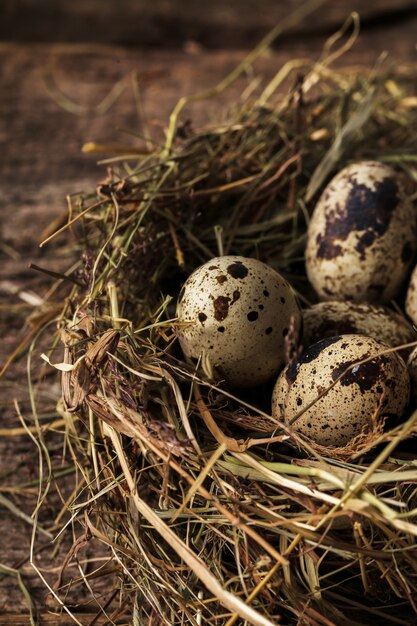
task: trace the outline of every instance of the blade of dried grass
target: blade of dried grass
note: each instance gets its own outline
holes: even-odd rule
[[[181,419],[184,426],[184,429],[187,435],[198,455],[202,454],[200,447],[194,434],[192,430],[190,422],[188,418],[186,407],[178,384],[168,371],[164,368],[160,367],[159,370],[162,378],[166,380],[169,384],[173,391],[176,402]]]
[[[100,261],[104,254],[108,246],[112,240],[116,232],[118,226],[120,209],[116,196],[112,193],[112,202],[114,210],[114,217],[112,229],[111,229],[107,239],[101,247],[96,257],[92,270],[92,274],[89,298],[90,302],[93,300],[97,293],[100,288],[101,283],[103,279],[102,275],[99,280],[96,278],[96,274]]]
[[[354,44],[359,34],[360,19],[357,13],[353,12],[347,19],[340,29],[326,41],[320,58],[314,65],[312,70],[305,77],[303,81],[303,94],[307,93],[318,81],[320,74],[338,58],[346,53]],[[269,83],[261,94],[257,101],[260,106],[265,106],[286,78],[295,70],[300,71],[303,67],[310,68],[311,64],[309,59],[296,59],[288,62],[283,66]],[[336,50],[331,53],[331,49],[337,41],[343,38],[352,23],[352,32],[344,43]],[[288,104],[288,98],[282,101],[281,108]]]
[[[243,477],[247,475],[248,467],[256,470],[265,480],[269,479],[273,483],[306,495],[315,497],[320,500],[335,505],[339,503],[340,499],[303,484],[294,480],[291,480],[283,476],[279,473],[273,471],[267,467],[265,467],[263,463],[258,461],[249,453],[240,453],[232,452],[232,455],[237,459],[239,463],[234,470],[239,475]]]
[[[271,621],[249,607],[237,597],[224,589],[210,572],[204,563],[156,514],[139,496],[122,447],[117,432],[110,429],[111,438],[134,502],[138,510],[176,552],[192,570],[198,578],[202,581],[209,591],[217,597],[222,605],[234,612],[254,626],[273,626]]]
[[[345,493],[332,511],[333,512],[340,506],[345,506],[350,497],[355,497],[363,486],[365,485],[367,480],[391,454],[401,440],[405,438],[408,432],[412,430],[417,420],[417,411],[414,411],[410,418],[406,421],[398,434],[379,454],[360,477],[352,484],[348,486]],[[387,521],[398,529],[409,533],[417,537],[417,524],[413,524],[402,520],[397,519],[397,513],[382,503],[383,502],[365,491],[362,495],[372,504],[378,508],[384,514]],[[318,529],[327,522],[325,515],[318,525]]]
[[[119,422],[111,421],[111,425],[116,427],[120,432],[124,432],[133,438],[143,442],[144,445],[151,450],[162,460],[171,467],[184,479],[192,486],[195,482],[191,475],[184,470],[172,457],[161,450],[156,441],[154,442],[147,432],[138,427],[140,423],[140,418],[132,417],[127,420],[123,413],[113,400],[111,407],[112,413],[118,418]],[[229,511],[227,507],[223,506],[209,491],[202,486],[199,486],[198,491],[208,502],[212,502],[219,512],[223,514],[232,525],[238,525],[244,532],[258,543],[273,558],[286,565],[286,559],[251,527],[244,524],[239,520],[235,514]],[[104,413],[100,416],[105,419]],[[131,415],[134,412],[130,411]]]
[[[413,554],[416,475],[413,467],[391,459],[366,474],[375,445],[413,433],[396,428],[342,459],[361,458],[360,464],[338,462],[324,450],[318,450],[242,398],[199,379],[199,369],[178,360],[172,344],[173,302],[167,302],[167,291],[174,298],[188,272],[220,251],[260,257],[280,269],[303,294],[306,279],[300,266],[310,207],[303,200],[309,180],[345,127],[344,119],[360,114],[368,92],[374,91],[374,105],[359,132],[369,140],[360,145],[347,135],[340,164],[358,158],[392,159],[417,181],[412,159],[415,152],[413,109],[406,109],[399,101],[413,95],[415,70],[335,71],[328,66],[343,49],[330,40],[318,62],[306,65],[304,81],[295,78],[304,62],[287,65],[260,94],[271,97],[283,79],[297,83],[283,96],[259,105],[252,81],[244,96],[253,98],[232,110],[230,123],[177,134],[178,120],[171,116],[172,137],[152,154],[122,166],[112,157],[113,175],[108,175],[100,209],[83,213],[86,196],[69,209],[68,222],[80,214],[81,246],[93,251],[74,268],[90,287],[91,267],[108,240],[97,270],[95,299],[89,304],[81,287],[74,286],[60,324],[86,330],[92,342],[110,328],[123,328],[117,355],[107,356],[90,370],[89,393],[77,411],[81,418],[74,432],[65,427],[62,450],[74,465],[76,485],[70,498],[63,498],[58,536],[61,541],[66,527],[73,526],[90,506],[95,524],[88,520],[95,538],[109,546],[123,573],[121,588],[142,594],[136,617],[142,624],[157,618],[164,623],[218,623],[227,620],[216,597],[205,598],[204,586],[187,565],[172,563],[172,553],[153,524],[140,517],[135,504],[127,509],[124,479],[100,418],[123,433],[123,454],[132,461],[132,481],[141,486],[141,498],[170,529],[185,550],[200,551],[205,565],[218,584],[246,604],[256,599],[256,609],[272,622],[280,612],[291,622],[348,624],[349,605],[355,615],[379,616],[389,623],[396,611],[388,596],[401,593],[404,607],[414,610],[410,592],[415,581]],[[375,599],[361,596],[361,584],[384,594],[381,612],[369,606]],[[213,451],[213,437],[223,444],[237,445],[234,456]],[[261,437],[243,441],[238,437],[249,430],[253,414]],[[83,340],[67,347],[73,364],[84,353]],[[113,237],[114,214],[111,190],[119,203],[119,221]],[[265,462],[286,459],[293,454],[306,457],[300,464]],[[191,402],[193,387],[200,386],[201,406]],[[360,594],[353,605],[346,600],[353,589]],[[399,88],[389,92],[384,85],[391,78]],[[277,577],[262,584],[270,571],[276,571]],[[173,378],[174,386],[161,373],[161,367]],[[198,446],[187,445],[190,431]],[[341,504],[352,485],[356,490]],[[108,279],[117,287],[106,291]],[[390,148],[380,148],[384,136]],[[256,445],[256,457],[246,450]],[[240,418],[233,423],[235,407]],[[360,522],[362,534],[352,525]],[[222,425],[222,406],[227,417]],[[337,599],[334,590],[344,590]],[[99,475],[102,489],[96,489]]]
[[[52,467],[48,450],[44,442],[42,433],[39,430],[39,424],[37,418],[37,414],[31,379],[31,355],[34,345],[32,342],[29,354],[27,367],[28,375],[28,380],[33,417],[38,428],[38,434],[39,440],[27,429],[27,433],[33,441],[38,451],[39,465],[39,487],[37,501],[37,505],[32,515],[33,521],[30,545],[30,553],[29,562],[31,566],[56,600],[63,609],[78,626],[83,626],[79,620],[74,616],[61,600],[49,584],[35,562],[35,540],[38,529],[38,517],[40,508],[45,500],[51,483]],[[21,413],[16,399],[15,404],[16,412],[24,428],[26,428],[26,424]],[[44,476],[44,465],[43,456],[45,455],[48,472],[45,488],[43,488]]]
[[[342,156],[350,143],[369,119],[376,102],[375,101],[376,90],[370,87],[368,92],[364,97],[357,110],[348,120],[338,133],[335,138],[331,146],[315,169],[313,173],[305,194],[305,202],[310,202],[325,180],[334,169],[337,163],[341,160]]]
[[[6,565],[0,563],[0,573],[9,576],[13,576],[17,578],[18,583],[26,602],[29,613],[29,621],[32,626],[38,626],[39,623],[35,615],[34,604],[31,596],[28,589],[24,583],[21,574],[19,570]]]
[[[37,336],[39,332],[45,330],[47,324],[56,317],[58,313],[62,309],[61,305],[55,305],[55,307],[48,309],[43,313],[38,316],[31,329],[26,333],[24,337],[18,345],[13,351],[11,355],[7,358],[5,363],[0,370],[0,378],[4,375],[11,365],[23,351],[27,349],[30,345],[33,339]]]
[[[165,149],[163,156],[168,157],[171,151],[175,135],[179,115],[187,104],[207,99],[219,95],[224,91],[264,53],[279,36],[297,24],[326,3],[328,0],[309,0],[298,7],[272,29],[235,69],[218,84],[213,88],[192,96],[180,98],[176,106],[171,114],[167,133],[167,137]]]
[[[22,520],[26,523],[33,527],[34,521],[30,516],[26,514],[15,504],[10,500],[4,496],[5,495],[0,494],[0,505],[7,509],[11,513],[18,518]],[[37,531],[48,539],[52,539],[52,534],[46,530],[37,523]]]
[[[0,437],[18,437],[25,434],[29,431],[33,434],[36,434],[38,430],[38,426],[25,426],[27,427],[4,428],[0,428]],[[41,425],[40,428],[42,432],[44,432],[58,428],[66,424],[66,420],[60,418]]]
[[[57,230],[56,230],[49,236],[39,243],[39,247],[43,247],[47,243],[49,243],[52,239],[56,237],[69,228],[73,225],[88,213],[92,210],[101,206],[107,201],[103,199],[94,203],[79,213],[72,219]]]
[[[216,448],[198,476],[194,483],[190,488],[187,493],[181,505],[174,514],[171,519],[171,523],[174,523],[177,518],[185,509],[193,496],[198,490],[203,483],[206,478],[209,474],[213,467],[226,450],[226,446],[224,442]]]

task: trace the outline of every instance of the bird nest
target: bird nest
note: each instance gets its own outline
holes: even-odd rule
[[[59,492],[64,507],[54,526],[54,537],[68,536],[72,543],[55,585],[48,587],[56,605],[77,619],[77,610],[68,598],[82,586],[110,623],[229,626],[236,624],[364,625],[379,622],[408,626],[416,614],[417,463],[409,441],[417,426],[417,414],[410,409],[401,424],[359,437],[343,449],[321,448],[271,417],[269,386],[238,392],[212,380],[184,358],[178,344],[175,311],[176,298],[188,274],[215,255],[232,254],[258,258],[278,270],[295,287],[304,305],[315,298],[306,279],[303,257],[309,216],[328,177],[349,162],[369,158],[393,164],[417,182],[415,67],[388,68],[385,62],[370,70],[332,70],[333,49],[329,46],[318,62],[292,61],[265,86],[258,82],[248,98],[230,111],[227,123],[196,130],[179,115],[187,100],[182,99],[171,117],[165,145],[158,147],[149,139],[145,148],[110,160],[105,180],[93,191],[73,199],[67,224],[60,231],[75,233],[70,245],[79,260],[52,294],[59,331],[53,339],[48,317],[49,352],[43,357],[61,373],[63,394],[58,406],[60,428],[52,436],[61,453],[52,455],[46,442],[48,435],[39,427],[37,443],[52,485],[48,496],[43,476],[37,514],[48,508],[52,492]],[[105,604],[93,587],[100,578],[114,592]],[[102,557],[82,557],[91,543]],[[71,482],[59,476],[61,467],[70,467]]]

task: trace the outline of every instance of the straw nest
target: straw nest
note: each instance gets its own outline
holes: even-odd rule
[[[332,52],[328,48],[318,63],[295,61],[284,67],[271,82],[230,112],[228,123],[195,131],[178,117],[186,101],[182,100],[171,118],[165,146],[157,147],[149,139],[146,150],[113,159],[105,181],[93,192],[73,200],[68,226],[78,237],[71,245],[80,260],[59,287],[63,304],[58,315],[58,333],[46,358],[62,372],[62,396],[58,408],[64,428],[57,436],[64,457],[74,468],[76,479],[55,532],[73,532],[74,545],[63,565],[58,585],[50,591],[65,607],[67,569],[92,539],[106,548],[106,575],[112,570],[119,603],[103,610],[112,623],[184,625],[281,624],[331,625],[410,624],[415,616],[417,471],[415,458],[407,441],[416,430],[417,414],[411,411],[389,432],[378,430],[343,449],[321,449],[271,419],[269,388],[239,394],[213,382],[184,360],[176,339],[175,302],[183,281],[197,266],[220,253],[256,257],[282,272],[306,303],[313,298],[305,276],[303,256],[308,218],[328,177],[348,162],[370,158],[392,163],[417,182],[415,68],[388,69],[383,64],[370,71],[331,71]],[[72,577],[73,588],[100,577],[100,562],[89,576]],[[42,491],[41,507],[49,500]]]

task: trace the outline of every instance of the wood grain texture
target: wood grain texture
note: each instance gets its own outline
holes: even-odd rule
[[[168,116],[179,96],[195,93],[215,84],[243,58],[244,51],[206,50],[191,46],[186,50],[140,50],[110,45],[1,43],[0,49],[0,141],[2,148],[0,175],[1,244],[0,249],[0,299],[4,303],[23,303],[21,292],[42,294],[46,284],[44,277],[28,269],[28,262],[33,261],[59,271],[68,267],[71,262],[60,240],[44,251],[37,247],[40,233],[50,222],[65,211],[65,195],[84,189],[92,189],[104,175],[105,167],[96,165],[97,158],[80,153],[80,147],[86,141],[110,142],[119,141],[132,145],[142,141],[124,130],[144,131],[135,111],[130,79],[132,72],[136,72],[143,102],[144,116],[153,133],[162,138]],[[41,624],[71,624],[70,619],[46,613],[47,597],[43,585],[28,562],[30,526],[0,505],[0,562],[12,567],[19,567],[25,582],[34,594],[42,614]],[[354,48],[340,63],[373,65],[380,52],[388,47],[392,56],[400,62],[417,61],[416,42],[417,18],[410,17],[405,23],[385,25],[362,34]],[[37,460],[28,437],[10,439],[0,438],[0,491],[29,515],[33,509],[36,496],[31,492],[19,497],[6,490],[16,483],[34,479]],[[318,56],[323,38],[295,37],[290,44],[281,41],[273,53],[260,60],[256,68],[267,80],[291,57]],[[2,428],[20,425],[13,410],[13,397],[18,394],[24,414],[29,412],[25,382],[25,368],[23,360],[10,371],[7,383],[1,383],[2,399],[0,406]],[[16,578],[0,576],[0,624],[29,624],[25,604]],[[218,99],[196,104],[184,114],[197,127],[221,116],[228,105],[235,102],[249,81],[245,76]],[[0,312],[3,338],[3,355],[11,351],[23,334],[20,328],[26,312]],[[65,543],[59,549],[51,568],[51,545],[39,554],[39,562],[52,582],[69,546]],[[126,81],[126,88],[109,109],[97,112],[96,106],[119,81]],[[52,411],[59,390],[48,379],[45,383],[44,407]],[[47,526],[56,514],[53,506],[42,521]],[[3,11],[15,12],[14,2],[3,2]],[[39,10],[52,10],[53,2],[39,2]],[[352,3],[336,2],[332,6],[352,8]],[[236,11],[236,4],[224,3],[224,10]],[[101,600],[105,601],[107,590],[102,588],[98,592]],[[74,2],[74,11],[81,12],[81,2]],[[85,618],[86,625],[94,617],[92,613]],[[327,12],[323,17],[323,23],[329,23]],[[388,2],[381,2],[380,7],[388,8]],[[27,12],[34,3],[26,2]],[[15,612],[24,616],[10,618]],[[164,3],[157,1],[154,10]],[[242,10],[242,21],[248,20]],[[77,598],[82,604],[87,597]],[[16,6],[25,4],[17,0]]]
[[[292,10],[302,5],[305,0],[211,0],[207,2],[196,0],[121,0],[117,2],[104,2],[100,0],[74,0],[70,1],[42,0],[3,0],[0,10],[0,39],[9,40],[55,42],[59,41],[78,42],[82,41],[124,44],[136,47],[178,48],[191,39],[208,48],[242,48],[254,46],[264,34]],[[414,0],[329,0],[324,8],[314,14],[295,28],[293,33],[311,36],[330,32],[341,25],[352,10],[360,11],[365,27],[371,27],[377,24],[398,22],[416,14],[417,8]],[[286,37],[287,43],[291,43],[292,37]]]
[[[74,626],[74,621],[66,614],[61,615],[52,613],[47,613],[43,612],[38,616],[39,622],[42,626]],[[28,626],[29,623],[27,615],[19,615],[15,613],[7,613],[9,614],[0,615],[0,626]],[[91,613],[76,613],[76,617],[83,626],[89,626],[93,624],[95,626],[102,626],[109,624],[108,618],[97,616],[97,614]],[[128,622],[122,619],[118,620],[116,619],[113,623],[117,625],[122,625],[127,626]]]
[[[216,84],[244,58],[244,51],[202,51],[180,52],[140,51],[111,46],[71,45],[35,45],[2,43],[0,47],[0,136],[6,146],[0,171],[0,185],[3,201],[7,205],[9,218],[3,227],[3,236],[9,245],[25,248],[33,241],[33,222],[31,218],[36,217],[38,231],[42,230],[51,218],[64,208],[66,194],[89,188],[103,176],[104,168],[97,168],[95,158],[81,153],[80,148],[85,141],[113,142],[117,141],[132,145],[140,141],[127,131],[144,132],[135,111],[130,78],[132,72],[136,73],[143,103],[144,117],[152,132],[162,138],[169,114],[180,95],[191,95]],[[417,17],[400,28],[383,29],[361,36],[353,49],[339,63],[373,65],[381,52],[389,47],[393,62],[417,59],[415,44]],[[263,58],[256,64],[256,70],[267,80],[291,57],[318,57],[324,39],[314,42],[294,41],[291,54],[284,45],[273,54]],[[229,103],[234,103],[250,80],[244,76],[220,97],[196,104],[184,114],[191,117],[195,127],[219,116]],[[112,106],[100,113],[95,108],[119,81],[124,81],[126,88]],[[69,112],[70,103],[77,114]],[[19,236],[15,245],[14,236],[17,232]]]

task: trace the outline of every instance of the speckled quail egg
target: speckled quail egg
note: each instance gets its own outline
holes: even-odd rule
[[[381,354],[390,347],[382,342],[360,335],[342,335],[324,339],[314,344],[302,353],[298,360],[285,368],[278,378],[273,394],[272,413],[274,417],[291,424],[294,429],[323,446],[342,447],[363,431],[371,429],[376,416],[401,416],[407,406],[409,397],[409,378],[405,361],[394,352]],[[321,397],[316,399],[333,384],[332,388]],[[300,418],[291,422],[301,412]]]
[[[315,208],[308,228],[306,252],[306,268],[309,279],[321,300],[351,300],[359,302],[386,302],[396,296],[404,281],[413,258],[417,240],[416,213],[406,194],[399,176],[394,169],[387,165],[376,161],[364,161],[347,166],[328,184]]]
[[[405,303],[405,310],[408,316],[409,316],[413,323],[417,325],[417,265],[413,271],[411,275],[407,291]]]
[[[411,353],[408,358],[407,365],[409,373],[411,386],[411,393],[413,398],[416,403],[417,401],[417,345]]]
[[[304,328],[303,339],[303,345],[309,346],[318,341],[327,337],[344,334],[361,334],[384,342],[393,347],[403,345],[415,341],[417,337],[417,333],[403,316],[380,305],[375,305],[338,301],[328,301],[315,304],[303,311],[303,324]]]
[[[201,266],[187,279],[179,295],[177,306],[177,329],[181,346],[185,355],[197,359],[201,357],[209,360],[212,369],[232,387],[253,386],[263,383],[275,375],[284,364],[285,352],[285,340],[290,328],[297,333],[301,323],[301,313],[294,293],[288,282],[272,268],[255,259],[238,256],[225,256],[215,258]]]

